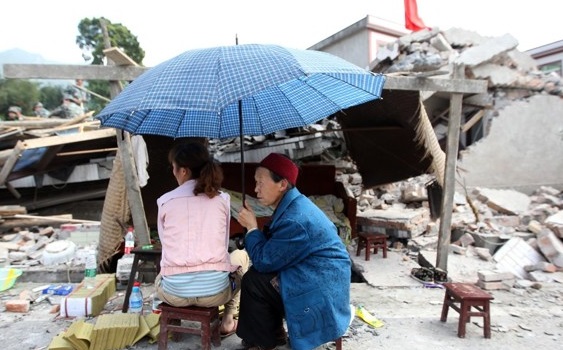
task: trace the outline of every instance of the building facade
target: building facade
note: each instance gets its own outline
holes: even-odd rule
[[[377,54],[378,48],[396,40],[400,37],[410,33],[410,31],[404,29],[404,25],[392,22],[369,15],[368,16],[329,37],[310,47],[307,49],[327,52],[344,59],[363,68],[368,69],[371,62],[375,60]]]
[[[528,53],[534,58],[538,65],[538,69],[546,73],[556,72],[559,76],[563,76],[563,40],[562,40],[548,44],[532,49],[525,51]]]

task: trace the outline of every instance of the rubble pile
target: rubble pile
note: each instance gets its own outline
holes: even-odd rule
[[[83,267],[89,250],[95,249],[99,238],[100,223],[90,223],[86,222],[82,224],[68,223],[47,225],[30,224],[13,227],[0,234],[0,267],[8,266],[26,269],[33,267],[45,267],[49,268],[63,266],[74,269]],[[41,217],[36,217],[37,222],[41,223]],[[7,221],[18,220],[8,218]]]
[[[443,31],[437,28],[418,31],[402,37],[379,50],[376,58],[371,66],[372,71],[389,75],[424,77],[431,77],[437,79],[448,79],[452,77],[454,64],[463,64],[465,68],[465,78],[484,80],[488,82],[488,93],[464,96],[462,107],[462,124],[460,138],[460,150],[487,136],[490,132],[493,119],[499,115],[499,111],[517,101],[522,101],[538,95],[563,97],[563,84],[560,76],[555,73],[546,74],[539,70],[534,60],[528,53],[519,51],[517,39],[508,34],[498,37],[484,37],[473,31],[454,28]],[[446,137],[449,106],[446,94],[422,91],[421,95],[436,135],[443,148]]]
[[[99,121],[92,120],[93,111],[71,119],[27,117],[21,121],[0,121],[0,191],[2,195],[2,205],[16,204],[25,206],[27,210],[34,210],[62,204],[76,202],[77,198],[84,199],[99,199],[104,197],[99,180],[109,180],[112,164],[117,148],[115,129],[101,127]],[[97,180],[98,184],[89,186]]]
[[[438,28],[433,28],[414,32],[386,45],[383,49],[378,51],[376,59],[372,64],[372,71],[388,74],[441,75],[451,74],[451,66],[454,62],[466,64],[466,79],[487,79],[489,89],[493,90],[494,100],[504,96],[510,99],[527,97],[533,94],[542,93],[563,96],[561,77],[553,73],[547,75],[537,69],[534,59],[528,54],[517,50],[518,40],[509,34],[498,37],[484,37],[475,32],[458,28],[453,28],[443,31]]]
[[[494,272],[494,276],[502,276],[504,280],[495,280],[491,277],[481,279],[481,286],[486,289],[501,289],[510,288],[517,283],[529,286],[528,282],[563,282],[563,192],[551,187],[541,186],[531,195],[512,190],[497,190],[482,188],[477,188],[465,194],[455,193],[452,217],[450,253],[462,255],[495,262],[499,271],[509,273],[513,277],[508,279],[498,271]],[[362,189],[361,180],[357,174],[340,174],[339,180],[345,182],[350,192],[355,194],[358,202],[358,230],[384,233],[388,234],[390,245],[397,250],[402,250],[408,254],[424,250],[436,251],[438,245],[439,227],[439,217],[433,220],[430,209],[427,187],[433,176],[425,175],[371,189]]]

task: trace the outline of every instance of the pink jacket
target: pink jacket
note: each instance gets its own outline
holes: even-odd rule
[[[199,271],[235,271],[239,266],[231,265],[228,252],[230,213],[230,195],[223,193],[211,199],[204,194],[194,195],[195,180],[190,180],[175,189],[163,195],[157,200],[158,212],[158,232],[162,246],[161,271],[162,276]]]

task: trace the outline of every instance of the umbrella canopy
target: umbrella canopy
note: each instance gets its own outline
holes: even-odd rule
[[[175,138],[190,137],[227,138],[243,135],[264,135],[285,129],[308,125],[346,108],[380,98],[385,80],[383,75],[370,72],[333,55],[317,51],[292,49],[274,45],[247,44],[243,45],[217,47],[187,51],[150,69],[132,82],[96,116],[104,126],[118,128],[134,134],[157,135]]]

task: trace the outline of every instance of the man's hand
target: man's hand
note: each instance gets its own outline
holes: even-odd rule
[[[248,201],[245,201],[245,204],[240,211],[237,219],[240,224],[249,231],[256,229],[257,229],[257,221],[256,216],[249,204]]]

